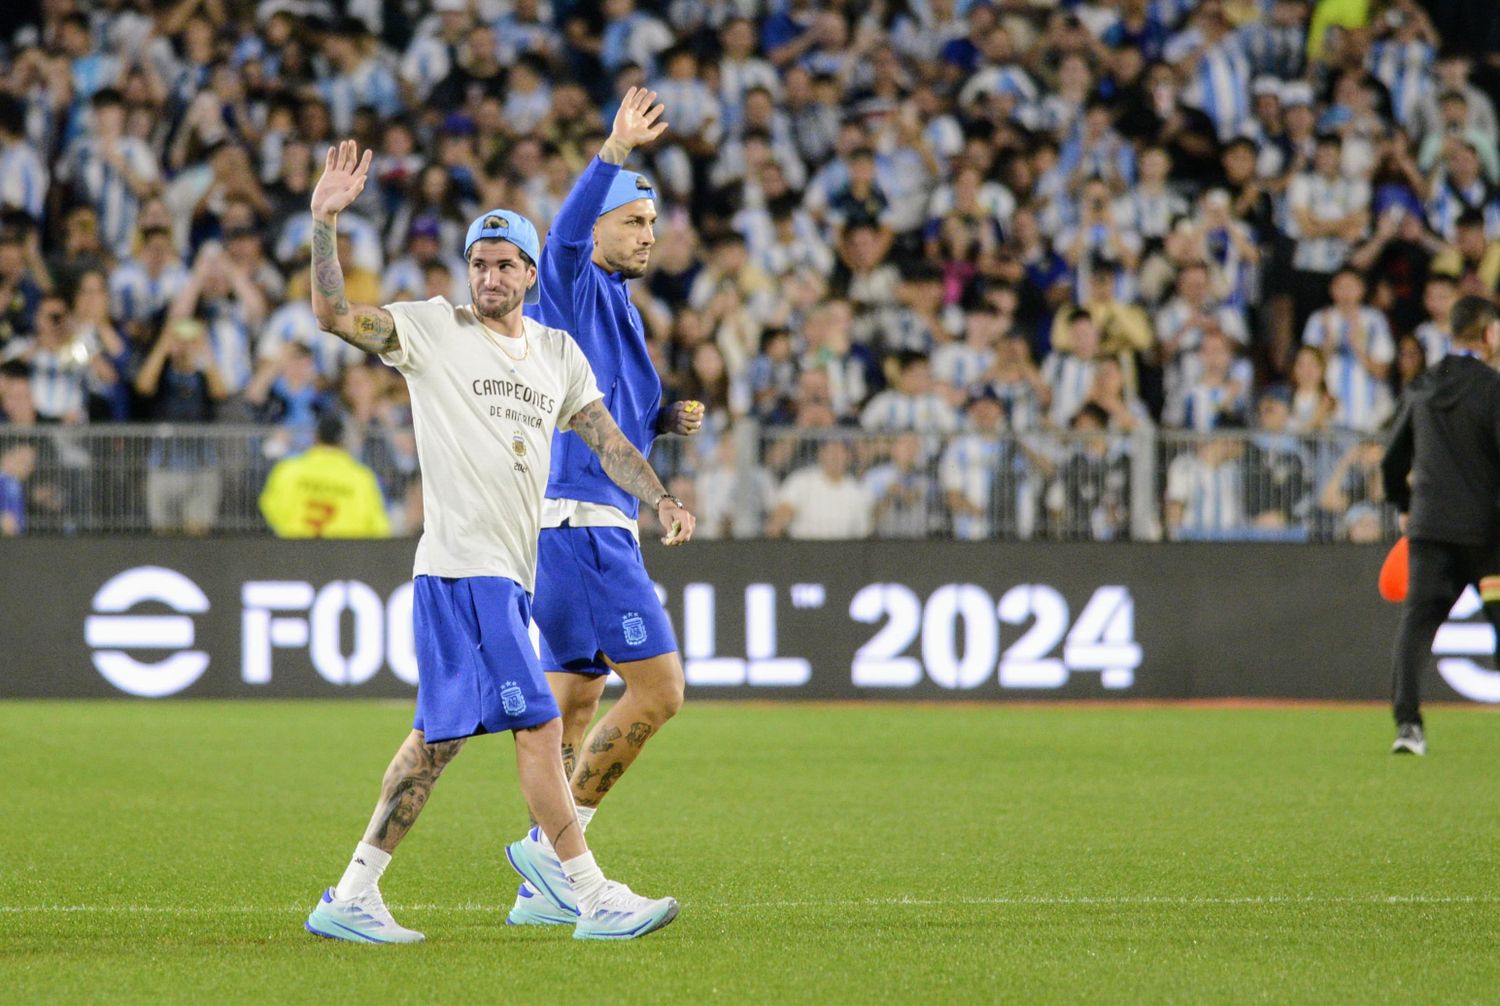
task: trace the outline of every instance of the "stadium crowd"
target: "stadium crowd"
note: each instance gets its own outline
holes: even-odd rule
[[[1447,308],[1459,294],[1500,291],[1500,165],[1496,113],[1500,28],[1490,0],[1455,0],[1426,10],[1414,0],[999,0],[606,0],[602,5],[562,0],[44,0],[12,12],[0,64],[0,531],[67,528],[68,495],[95,494],[84,449],[56,432],[83,424],[253,422],[269,428],[255,446],[263,467],[310,446],[321,415],[340,414],[351,451],[380,473],[397,532],[414,530],[415,465],[404,386],[395,373],[317,328],[308,300],[309,194],[330,143],[347,136],[376,151],[372,183],[338,225],[350,300],[469,299],[460,248],[466,222],[489,206],[515,208],[545,230],[630,86],[649,85],[666,105],[669,133],[633,160],[662,194],[651,274],[633,285],[669,397],[708,405],[704,434],[658,455],[676,492],[700,512],[700,536],[1124,537],[1143,530],[1132,516],[1131,444],[1179,444],[1160,455],[1155,536],[1379,537],[1388,528],[1376,466],[1379,433],[1404,385],[1448,350]],[[153,439],[142,489],[153,528],[209,530],[223,502],[222,458],[213,438]]]

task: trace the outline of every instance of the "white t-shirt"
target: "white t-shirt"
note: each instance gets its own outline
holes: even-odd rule
[[[778,494],[778,503],[793,506],[794,515],[787,527],[787,534],[791,539],[817,540],[868,538],[873,529],[873,513],[874,501],[865,487],[850,475],[836,482],[829,480],[820,467],[813,465],[794,472],[787,477]]]
[[[525,356],[516,360],[522,342],[489,331],[468,306],[455,307],[443,297],[423,302],[399,302],[385,306],[395,320],[400,349],[381,357],[403,374],[409,387],[419,459],[423,476],[424,531],[416,551],[414,573],[450,577],[497,576],[511,578],[530,592],[534,587],[541,505],[548,476],[553,431],[568,424],[583,407],[602,398],[588,360],[569,334],[524,318]]]

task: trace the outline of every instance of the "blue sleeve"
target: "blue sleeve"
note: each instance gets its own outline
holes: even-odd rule
[[[606,199],[611,186],[621,170],[620,166],[604,162],[596,156],[585,169],[559,210],[547,237],[571,244],[583,243],[591,238],[593,226]]]

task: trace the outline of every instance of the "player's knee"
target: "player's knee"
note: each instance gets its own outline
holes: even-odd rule
[[[585,735],[597,712],[599,698],[592,696],[574,696],[561,710],[561,730],[565,737],[581,738]]]
[[[674,716],[682,707],[685,695],[684,681],[680,663],[673,659],[673,666],[677,673],[668,673],[656,676],[651,682],[642,698],[649,716],[655,720],[658,726]]]
[[[555,752],[560,750],[563,736],[562,719],[555,718],[533,727],[525,728],[515,731],[516,745],[520,748],[527,751]]]

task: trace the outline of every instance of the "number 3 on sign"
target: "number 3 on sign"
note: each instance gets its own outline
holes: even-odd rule
[[[850,668],[855,686],[908,688],[920,683],[923,671],[940,687],[970,690],[984,683],[997,666],[1000,687],[1018,689],[1053,689],[1063,686],[1072,672],[1097,671],[1105,689],[1129,689],[1143,654],[1134,639],[1133,600],[1124,586],[1098,587],[1071,628],[1068,603],[1056,589],[1043,584],[1019,585],[1007,591],[996,605],[984,589],[973,584],[947,585],[935,591],[924,605],[914,591],[901,584],[873,584],[859,591],[851,601],[850,616],[866,625],[888,620],[857,652]],[[1001,652],[1001,626],[1018,626],[1031,625]],[[921,660],[905,655],[920,635]]]

